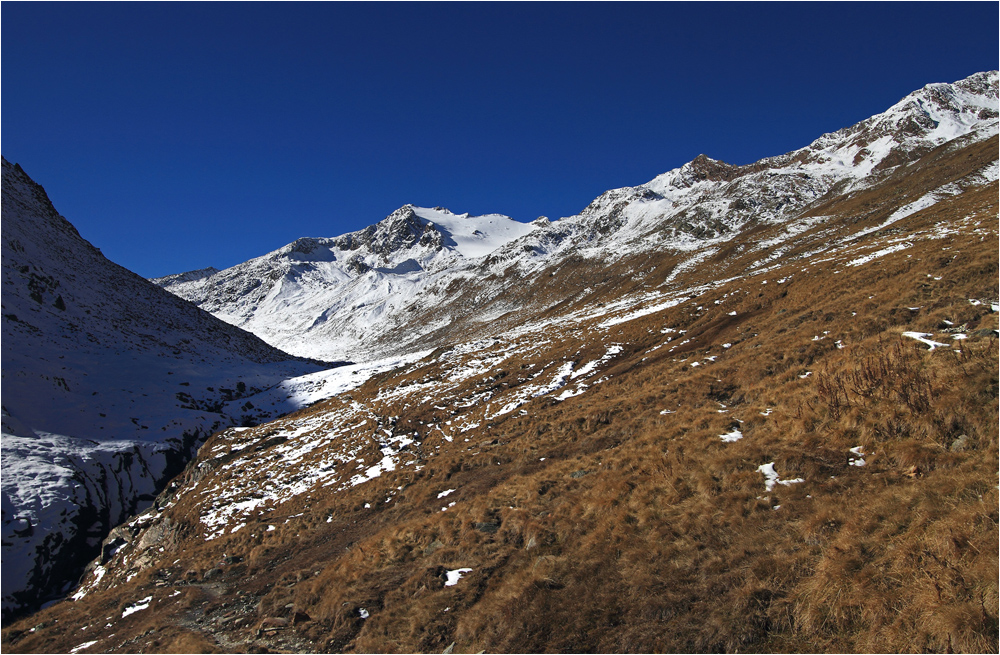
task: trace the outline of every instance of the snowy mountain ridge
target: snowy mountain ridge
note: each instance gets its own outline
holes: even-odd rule
[[[318,358],[362,360],[402,352],[411,347],[431,347],[454,334],[458,324],[475,313],[480,321],[512,311],[542,312],[549,306],[531,297],[512,304],[510,298],[517,285],[538,285],[574,257],[620,261],[662,249],[683,253],[723,243],[753,226],[787,222],[828,195],[862,190],[949,140],[985,140],[997,130],[997,71],[979,73],[953,84],[931,84],[913,92],[881,114],[819,138],[804,148],[744,166],[733,166],[703,155],[644,184],[605,191],[577,215],[550,222],[542,219],[525,226],[500,215],[477,217],[406,206],[365,230],[330,239],[301,239],[277,251],[195,281],[187,281],[182,274],[152,281],[291,353]]]
[[[640,186],[609,190],[579,214],[581,222],[594,222],[594,218],[620,214],[619,228],[627,224],[635,237],[658,240],[661,245],[678,249],[701,244],[704,238],[726,234],[746,226],[750,222],[781,222],[831,191],[841,193],[873,185],[892,168],[915,159],[946,142],[969,134],[981,141],[997,131],[997,71],[979,73],[953,84],[929,84],[905,97],[886,111],[846,128],[820,137],[804,148],[743,166],[733,166],[703,155]],[[664,220],[675,223],[671,230],[655,239],[653,230]],[[684,211],[697,205],[697,210],[689,214]]]

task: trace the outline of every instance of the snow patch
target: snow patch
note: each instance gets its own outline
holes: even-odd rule
[[[152,600],[153,596],[149,596],[141,600],[126,607],[123,612],[122,617],[123,618],[142,610],[148,609]]]
[[[929,350],[932,351],[939,347],[947,347],[948,344],[937,342],[930,339],[934,334],[929,333],[925,333],[910,331],[902,332],[902,336],[915,339],[929,346]]]
[[[763,474],[765,478],[765,487],[768,492],[772,491],[777,483],[786,486],[793,484],[801,483],[805,481],[802,477],[788,480],[781,480],[774,467],[774,461],[757,467],[757,471]]]
[[[731,443],[739,440],[743,438],[743,433],[739,429],[735,429],[727,434],[720,435],[721,440],[726,443]]]
[[[458,569],[446,571],[446,581],[444,586],[455,586],[465,573],[472,572],[473,568],[460,568]]]

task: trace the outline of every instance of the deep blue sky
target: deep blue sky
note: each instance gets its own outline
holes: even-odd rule
[[[502,212],[522,221],[575,214],[606,189],[642,183],[703,153],[739,165],[804,146],[816,137],[876,114],[928,82],[950,82],[998,66],[998,3],[621,4],[87,3],[3,3],[1,8],[2,154],[46,187],[58,210],[111,259],[147,277],[214,265],[222,269],[279,247],[301,236],[335,236],[376,222],[406,202],[475,213]]]

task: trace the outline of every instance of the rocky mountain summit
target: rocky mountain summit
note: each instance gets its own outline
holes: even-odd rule
[[[299,378],[297,389],[317,402],[271,422],[216,431],[149,509],[114,529],[68,599],[3,629],[3,649],[12,652],[724,652],[996,651],[998,647],[998,296],[998,75],[994,70],[951,85],[928,85],[876,117],[820,138],[808,147],[742,167],[703,157],[638,186],[607,191],[576,216],[527,224],[406,206],[371,228],[332,239],[305,239],[229,270],[161,279],[157,283],[268,339],[308,353],[365,353],[374,361]]]
[[[274,252],[208,276],[185,273],[151,281],[226,320],[296,354],[329,359],[372,359],[413,349],[404,346],[422,333],[421,329],[397,331],[393,339],[397,347],[373,349],[375,336],[384,337],[391,327],[403,328],[411,307],[443,282],[454,282],[454,271],[537,228],[500,215],[473,216],[454,214],[442,208],[430,209],[405,206],[368,228],[334,238],[302,238]]]

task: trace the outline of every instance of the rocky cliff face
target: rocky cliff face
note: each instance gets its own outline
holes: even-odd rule
[[[325,368],[317,363],[296,359],[227,324],[105,259],[53,208],[43,188],[32,181],[20,167],[3,161],[3,607],[4,616],[30,609],[72,587],[110,528],[149,505],[166,480],[176,474],[211,432],[233,424],[256,423],[297,407],[293,402],[272,397],[261,404],[259,394],[288,379]]]

